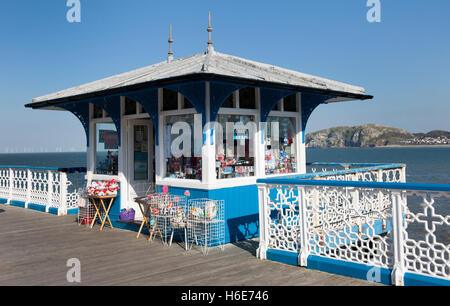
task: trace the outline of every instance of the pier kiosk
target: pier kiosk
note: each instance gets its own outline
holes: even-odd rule
[[[301,174],[306,172],[305,145],[305,129],[309,116],[319,105],[344,101],[372,99],[363,88],[221,53],[215,50],[211,38],[212,27],[208,25],[209,39],[205,52],[177,59],[173,57],[171,36],[169,40],[170,48],[168,58],[160,63],[36,98],[27,107],[35,109],[64,110],[73,113],[80,121],[86,133],[88,174],[95,180],[115,179],[120,182],[120,192],[111,209],[110,215],[115,227],[137,229],[125,224],[116,223],[121,209],[134,207],[138,213],[138,208],[133,199],[137,194],[147,189],[149,184],[155,184],[157,189],[168,185],[170,193],[183,195],[188,189],[191,198],[225,199],[226,243],[258,236],[258,200],[256,179],[295,173]]]

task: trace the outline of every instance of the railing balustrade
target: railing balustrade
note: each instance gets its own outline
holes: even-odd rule
[[[258,180],[260,212],[260,245],[258,251],[258,258],[265,259],[268,250],[296,253],[298,257],[298,266],[308,266],[308,258],[313,256],[331,260],[358,264],[390,271],[390,284],[403,285],[406,273],[450,281],[450,253],[448,236],[450,193],[450,185],[412,184],[405,184],[405,167],[401,165],[386,166],[371,166],[363,168],[318,172],[297,176],[289,176]]]
[[[0,166],[0,200],[5,204],[9,204],[49,212],[60,215],[65,215],[72,209],[76,209],[80,195],[80,191],[84,186],[84,179],[86,172],[86,168],[66,168],[68,169],[29,167],[18,167]]]

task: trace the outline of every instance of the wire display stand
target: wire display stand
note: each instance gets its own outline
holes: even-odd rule
[[[155,193],[146,196],[146,203],[149,207],[151,231],[149,239],[150,241],[156,236],[160,236],[164,244],[171,245],[174,237],[174,232],[178,229],[186,229],[186,197],[184,196],[173,195],[166,193]],[[187,234],[185,230],[185,242],[186,240]]]
[[[190,249],[192,249],[192,245],[198,245],[204,255],[208,255],[210,248],[217,247],[224,251],[225,233],[224,202],[224,200],[198,199],[188,200],[187,227],[188,242],[190,245]]]
[[[77,221],[79,226],[83,226],[90,227],[94,219],[95,214],[96,210],[94,206],[90,201],[90,200],[87,196],[86,192],[82,191],[80,193],[80,198],[78,202],[78,216]]]

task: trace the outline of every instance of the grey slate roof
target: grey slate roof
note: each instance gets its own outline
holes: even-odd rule
[[[172,60],[162,62],[142,68],[78,86],[32,99],[33,103],[43,102],[87,94],[155,81],[196,74],[208,74],[266,82],[282,84],[322,90],[328,90],[359,95],[365,95],[364,88],[343,83],[307,74],[233,56],[213,51],[203,53]]]

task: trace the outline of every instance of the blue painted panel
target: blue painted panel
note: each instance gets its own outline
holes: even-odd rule
[[[34,210],[42,212],[46,212],[46,206],[37,204],[29,203],[28,205],[28,209]]]
[[[59,210],[57,209],[59,208],[51,207],[50,207],[48,211],[48,213],[56,215],[58,215]]]
[[[450,280],[449,280],[427,276],[411,273],[405,273],[404,278],[404,282],[405,286],[450,286]]]
[[[278,250],[273,250],[269,249],[266,253],[266,257],[269,261],[270,260],[290,265],[297,266],[298,266],[298,254],[294,252],[290,252]]]
[[[225,204],[225,218],[226,222],[225,227],[225,242],[228,243],[258,237],[259,235],[259,212],[257,186],[255,185],[249,185],[247,186],[242,186],[227,188],[211,190],[194,189],[188,188],[169,187],[169,193],[177,195],[184,195],[185,191],[189,189],[190,195],[189,199],[205,198],[219,200],[224,200]],[[157,191],[162,192],[162,186],[157,186]]]
[[[259,236],[259,215],[258,194],[257,185],[249,185],[222,189],[210,190],[209,195],[210,199],[225,200],[225,218],[226,222],[225,235],[226,242],[234,242],[242,240],[254,238]]]
[[[68,209],[67,211],[67,215],[77,215],[79,211],[79,210],[78,208],[74,208],[72,209]]]
[[[375,275],[370,272],[375,267],[362,264],[327,258],[317,256],[309,255],[307,262],[307,268],[321,271],[345,276],[352,277],[365,280],[368,280],[368,276],[377,276],[375,272]],[[379,276],[378,282],[387,285],[391,285],[391,270],[384,268],[378,268],[377,272]]]
[[[25,208],[25,202],[17,201],[11,201],[10,204],[12,206],[18,207]]]
[[[0,204],[7,204],[8,200],[6,199],[0,199]]]

